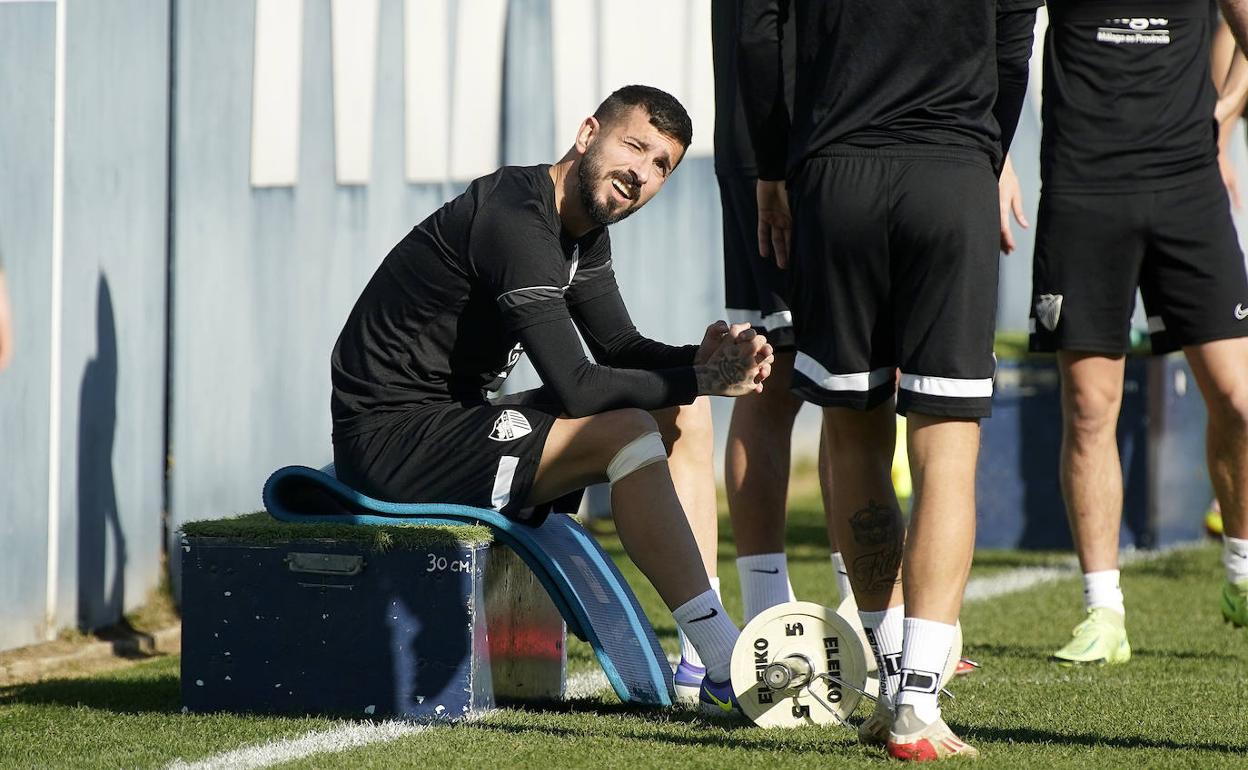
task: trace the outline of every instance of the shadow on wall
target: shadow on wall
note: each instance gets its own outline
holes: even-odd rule
[[[77,476],[78,544],[78,623],[81,630],[93,630],[119,622],[124,612],[124,579],[126,560],[126,544],[119,517],[112,461],[115,441],[118,368],[116,329],[111,294],[107,280],[102,273],[98,281],[96,354],[85,367],[80,391]],[[107,558],[111,546],[113,558]]]

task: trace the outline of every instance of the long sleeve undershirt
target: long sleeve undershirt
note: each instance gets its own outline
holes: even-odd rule
[[[612,409],[631,407],[650,410],[690,403],[697,395],[697,381],[692,365],[697,346],[672,347],[642,336],[632,323],[617,289],[572,306],[571,311],[598,364],[589,360],[569,318],[554,318],[527,326],[519,331],[520,340],[544,384],[554,392],[569,417],[581,417]]]

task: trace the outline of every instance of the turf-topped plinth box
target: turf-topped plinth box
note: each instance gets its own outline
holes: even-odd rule
[[[182,696],[186,710],[442,719],[459,719],[493,707],[496,698],[560,698],[566,671],[565,624],[536,578],[508,548],[493,542],[488,528],[471,526],[357,526],[326,524],[282,524],[261,513],[227,519],[188,523],[182,532]]]

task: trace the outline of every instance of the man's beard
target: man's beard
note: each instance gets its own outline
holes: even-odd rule
[[[578,186],[581,203],[592,220],[600,226],[611,225],[627,217],[639,208],[634,199],[632,204],[613,208],[613,198],[602,201],[595,199],[594,194],[597,183],[607,177],[602,172],[601,153],[592,145],[582,158],[578,167]],[[619,179],[627,188],[639,191],[639,186],[630,173],[610,174],[610,178]]]

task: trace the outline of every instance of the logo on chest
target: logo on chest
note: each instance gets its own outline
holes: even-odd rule
[[[1169,45],[1171,41],[1171,31],[1169,27],[1169,19],[1152,17],[1132,17],[1125,18],[1106,19],[1103,25],[1097,28],[1096,42],[1114,45]]]

